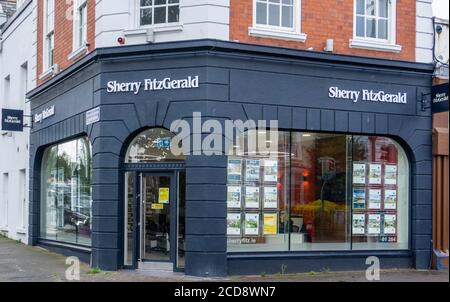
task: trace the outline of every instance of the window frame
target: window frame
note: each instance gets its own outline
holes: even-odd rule
[[[141,0],[135,0],[135,6],[136,4],[135,11],[135,26],[136,28],[145,29],[163,27],[169,27],[176,26],[181,24],[181,0],[177,3],[174,3],[170,4],[168,0],[166,4],[162,5],[156,5],[157,8],[161,7],[165,7],[166,9],[166,22],[162,23],[154,23],[154,15],[155,5],[154,0],[153,1],[151,6],[145,6],[144,5],[144,9],[148,9],[151,8],[152,10],[152,24],[148,24],[142,25],[141,20],[141,11],[143,8],[140,4]],[[168,22],[168,10],[170,6],[178,6],[179,11],[178,20],[177,22]]]
[[[258,0],[252,0],[252,17],[253,19],[251,27],[248,30],[248,34],[251,36],[276,39],[289,40],[300,42],[306,42],[307,35],[301,31],[302,15],[302,0],[293,0],[293,14],[292,27],[275,26],[266,24],[257,24],[257,4]],[[284,6],[280,1],[280,7]],[[281,9],[280,12],[281,15]]]
[[[73,15],[73,52],[77,52],[79,50],[84,50],[87,46],[87,34],[88,22],[87,17],[88,19],[88,13],[87,11],[88,7],[87,0],[74,0]]]
[[[396,44],[396,12],[397,0],[387,0],[388,7],[387,10],[387,38],[383,39],[370,37],[366,37],[366,25],[364,27],[364,37],[357,36],[357,16],[363,16],[358,14],[357,13],[357,4],[358,0],[354,0],[353,7],[353,36],[349,43],[350,48],[359,48],[375,50],[381,51],[400,52],[401,50],[401,46]],[[378,16],[378,4],[380,0],[375,0],[376,4],[376,13],[373,18],[377,20],[381,18]],[[366,24],[367,16],[366,13],[366,4],[364,7],[364,24]],[[378,34],[378,24],[376,24],[376,31]],[[369,0],[364,0],[364,4]]]
[[[43,67],[44,73],[50,69],[52,69],[55,63],[54,60],[54,53],[55,45],[54,41],[55,25],[55,0],[44,0],[43,11]],[[49,11],[49,5],[51,1],[53,9],[50,13]]]

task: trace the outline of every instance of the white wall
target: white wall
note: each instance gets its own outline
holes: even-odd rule
[[[229,12],[230,0],[180,0],[180,26],[173,26],[160,28],[154,31],[153,35],[148,36],[147,30],[139,29],[138,24],[139,13],[138,6],[139,0],[96,0],[96,47],[120,46],[117,41],[118,37],[126,37],[126,45],[154,42],[154,43],[161,42],[183,40],[202,39],[207,38],[225,40],[229,39]]]
[[[416,3],[416,61],[424,63],[432,63],[433,61],[432,46],[433,48],[433,30],[432,19],[433,15],[432,8],[432,0],[417,0]]]
[[[10,25],[1,34],[2,38],[0,56],[0,108],[23,109],[25,114],[29,115],[30,107],[25,98],[25,93],[36,86],[36,1],[34,0],[31,4],[23,8]],[[25,128],[23,133],[15,133],[0,131],[0,232],[11,238],[27,243],[28,208],[29,134],[29,128]],[[9,75],[9,89],[5,85],[5,79]],[[30,124],[30,118],[24,118],[25,124]],[[28,67],[25,73],[24,63]],[[25,197],[25,206],[23,201]],[[25,172],[25,176],[21,173]]]

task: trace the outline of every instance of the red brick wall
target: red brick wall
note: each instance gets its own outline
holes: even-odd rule
[[[54,33],[55,45],[54,58],[55,64],[59,64],[60,70],[66,69],[77,60],[69,60],[68,57],[73,51],[73,23],[72,19],[67,17],[72,15],[73,2],[64,0],[55,0],[55,26]],[[38,24],[37,57],[37,72],[38,84],[41,84],[50,78],[39,80],[39,77],[43,71],[43,10],[44,0],[38,0]],[[89,44],[88,49],[89,52],[95,49],[95,0],[87,0],[88,19],[87,38]],[[75,59],[81,58],[81,56]]]
[[[416,4],[416,0],[397,0],[397,8],[396,43],[403,47],[400,53],[385,52],[350,48],[349,41],[353,36],[353,22],[354,0],[301,0],[301,31],[307,34],[307,38],[306,42],[285,41],[276,39],[253,37],[248,35],[248,28],[253,25],[253,0],[231,0],[230,4],[231,8],[230,21],[230,40],[245,43],[260,44],[293,48],[306,49],[312,47],[314,51],[323,51],[327,39],[334,39],[334,53],[375,57],[400,60],[415,61],[415,26]]]

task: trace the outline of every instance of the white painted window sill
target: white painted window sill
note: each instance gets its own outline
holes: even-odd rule
[[[369,40],[355,39],[351,39],[349,42],[349,47],[352,48],[364,49],[371,50],[389,52],[399,53],[401,51],[402,47],[401,45],[385,43],[376,41]]]
[[[161,32],[182,31],[183,29],[183,24],[179,23],[170,24],[169,22],[169,24],[165,24],[152,26],[137,28],[135,29],[125,30],[124,33],[125,36],[142,35],[148,34],[150,32],[157,33]]]
[[[70,60],[72,61],[76,59],[80,56],[84,54],[88,51],[88,48],[85,46],[79,48],[78,49],[73,51],[72,53],[68,55],[68,60]]]
[[[307,38],[307,34],[303,33],[290,32],[279,30],[275,30],[271,29],[254,27],[250,27],[248,31],[249,35],[251,36],[267,38],[278,39],[296,41],[301,42],[305,42]]]
[[[39,75],[39,79],[42,80],[46,79],[47,78],[48,78],[53,75],[53,66],[49,68],[44,71]]]
[[[8,233],[9,231],[8,226],[3,226],[1,227],[0,228],[0,232],[3,232]]]

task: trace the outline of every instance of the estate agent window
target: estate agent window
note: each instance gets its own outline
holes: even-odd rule
[[[405,152],[395,141],[389,138],[374,136],[358,136],[328,133],[278,132],[278,152],[270,155],[246,151],[248,137],[253,132],[248,130],[234,147],[237,151],[228,158],[227,228],[228,240],[228,252],[285,251],[332,251],[341,250],[408,249],[408,219],[409,165]],[[259,130],[256,138],[268,141],[267,134]]]
[[[91,147],[88,138],[84,137],[49,147],[45,150],[42,161],[41,180],[41,199],[40,234],[41,238],[51,240],[82,245],[90,246],[91,242],[91,229],[92,207],[91,184],[92,165],[91,160]]]
[[[44,44],[44,70],[51,68],[54,64],[54,21],[55,17],[54,12],[54,0],[44,0],[44,18],[43,22]]]
[[[179,18],[180,10],[179,0],[139,0],[140,26],[147,26],[156,24],[175,23],[179,22]]]

